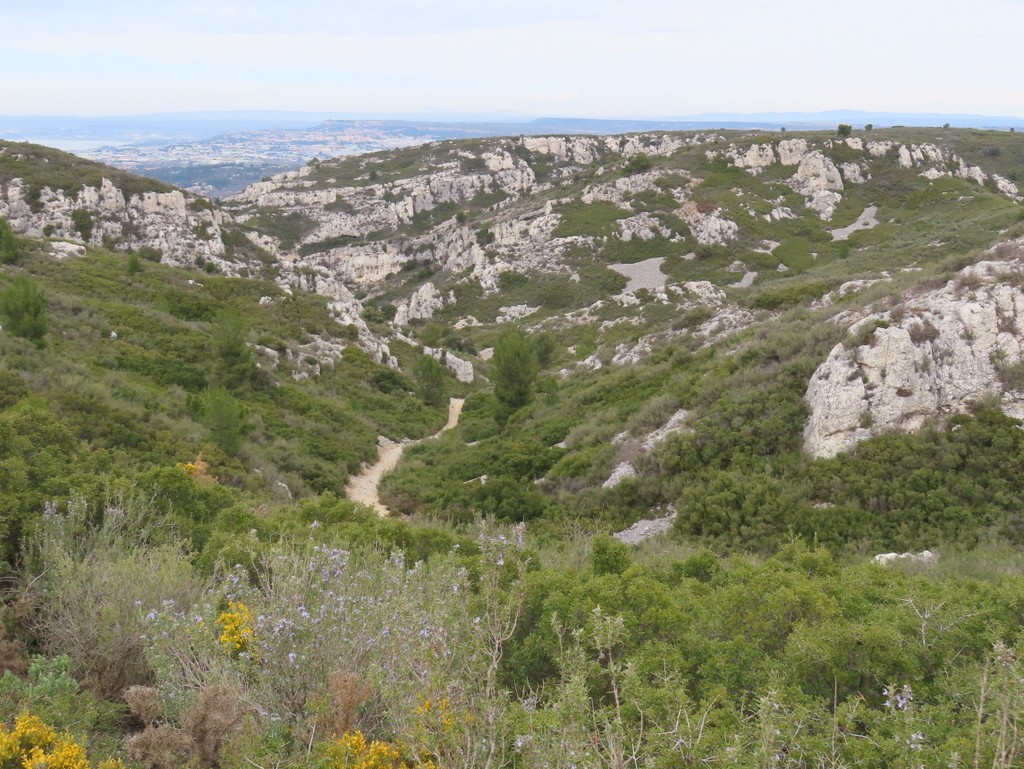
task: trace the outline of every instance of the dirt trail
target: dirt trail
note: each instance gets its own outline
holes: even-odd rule
[[[427,440],[434,439],[457,425],[464,402],[462,398],[451,398],[449,405],[448,420],[443,428],[435,434],[420,441],[409,441],[398,443],[389,443],[380,447],[377,460],[374,464],[366,468],[358,475],[351,478],[345,492],[349,499],[372,507],[383,517],[391,513],[380,501],[378,494],[378,487],[383,476],[397,465],[406,447]]]

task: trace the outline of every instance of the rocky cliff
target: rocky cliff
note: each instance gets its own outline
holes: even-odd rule
[[[435,143],[397,151],[323,161],[259,182],[223,205],[85,161],[54,183],[38,167],[70,164],[63,152],[24,163],[25,145],[4,144],[0,156],[0,212],[20,233],[157,254],[167,263],[198,266],[227,275],[262,273],[286,287],[325,294],[338,321],[356,327],[358,343],[377,360],[394,364],[388,341],[434,318],[455,329],[519,320],[550,331],[586,325],[609,340],[600,350],[580,356],[587,366],[636,362],[661,340],[692,333],[709,342],[755,323],[790,297],[820,297],[815,285],[757,303],[748,298],[782,285],[879,246],[860,231],[882,227],[888,253],[917,244],[906,232],[906,196],[916,193],[938,227],[931,233],[937,257],[963,245],[956,218],[969,206],[1003,210],[1020,202],[1020,191],[993,149],[923,140],[927,131],[908,134],[866,134],[860,137],[655,133],[616,137],[526,137]],[[624,287],[618,275],[647,264],[644,282]],[[366,305],[373,305],[391,326],[366,324]],[[853,260],[834,271],[860,275]],[[700,286],[710,301],[693,297],[692,286]],[[621,329],[630,324],[638,328],[627,340]]]
[[[10,143],[0,143],[0,213],[18,233],[123,250],[151,249],[153,256],[167,263],[182,266],[202,266],[208,263],[216,270],[229,275],[259,271],[260,263],[226,249],[224,225],[231,224],[230,217],[206,199],[153,181],[127,175],[108,168],[44,148]],[[55,166],[48,178],[46,165]],[[15,176],[20,170],[26,172],[23,177]]]
[[[805,395],[810,411],[804,434],[804,449],[814,456],[831,456],[851,448],[859,441],[883,431],[914,431],[936,416],[967,411],[971,403],[988,396],[997,397],[1008,414],[1024,419],[1024,262],[1021,258],[1024,240],[998,245],[989,258],[966,268],[939,289],[907,297],[892,309],[868,315],[850,326],[848,339],[834,348],[812,377]]]
[[[277,244],[278,256],[324,266],[350,284],[371,287],[412,264],[432,263],[448,274],[468,273],[462,278],[476,281],[487,291],[497,291],[497,278],[503,271],[536,272],[566,272],[562,254],[580,241],[553,236],[561,218],[553,206],[572,203],[575,197],[562,198],[553,192],[595,163],[607,163],[608,177],[634,156],[665,157],[685,146],[696,146],[715,137],[654,134],[628,137],[528,137],[493,140],[484,143],[427,145],[417,164],[391,170],[385,155],[321,163],[253,185],[231,201],[237,216],[243,221],[264,209],[301,213],[313,222],[294,249]],[[655,189],[655,182],[664,172],[635,175],[587,186],[577,198],[582,202],[607,201],[621,204],[630,196]],[[625,221],[621,237],[669,232],[651,221]],[[430,306],[410,295],[395,323],[429,317],[409,308]],[[728,238],[728,225],[717,222],[710,239]],[[477,214],[468,223],[467,212]]]

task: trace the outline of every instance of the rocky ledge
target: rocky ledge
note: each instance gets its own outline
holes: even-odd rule
[[[999,398],[1006,414],[1024,419],[1024,240],[1000,244],[989,254],[992,258],[967,267],[941,288],[909,298],[889,310],[864,317],[850,328],[848,338],[836,346],[811,378],[805,397],[811,412],[804,431],[804,449],[813,456],[826,457],[851,449],[857,442],[884,431],[914,431],[936,416],[967,411],[972,403],[987,396]]]

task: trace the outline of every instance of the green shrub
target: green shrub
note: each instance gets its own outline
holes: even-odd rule
[[[628,546],[613,537],[606,535],[599,535],[591,539],[589,560],[593,573],[598,576],[609,574],[621,574],[627,569],[631,562]]]
[[[11,264],[16,262],[22,257],[23,249],[20,239],[16,236],[7,220],[0,216],[0,264]]]
[[[562,217],[558,225],[553,232],[553,236],[559,238],[563,237],[578,236],[607,237],[616,233],[618,220],[629,216],[629,212],[608,201],[600,201],[588,204],[577,204],[558,210]]]
[[[632,156],[624,165],[624,172],[628,175],[633,175],[650,170],[653,166],[653,160],[645,153],[641,152]]]
[[[79,208],[74,210],[71,217],[73,226],[85,242],[90,242],[92,238],[93,230],[94,225],[92,215],[88,210]]]
[[[41,347],[47,329],[47,300],[45,295],[36,283],[26,277],[18,275],[0,293],[0,316],[4,321],[4,328],[12,334],[34,341]]]

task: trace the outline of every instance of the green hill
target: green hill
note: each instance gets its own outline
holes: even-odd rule
[[[395,767],[1017,766],[1024,747],[1021,655],[1024,523],[1024,387],[1024,215],[1016,182],[1024,168],[1024,139],[1011,133],[895,128],[850,136],[751,133],[512,138],[445,143],[320,163],[257,184],[223,206],[51,151],[8,143],[0,152],[0,579],[0,763],[11,768]],[[386,444],[432,436],[444,423],[447,397],[466,398],[458,428],[410,446],[380,489],[390,517],[344,498],[348,480]],[[874,552],[930,550],[873,563]]]

